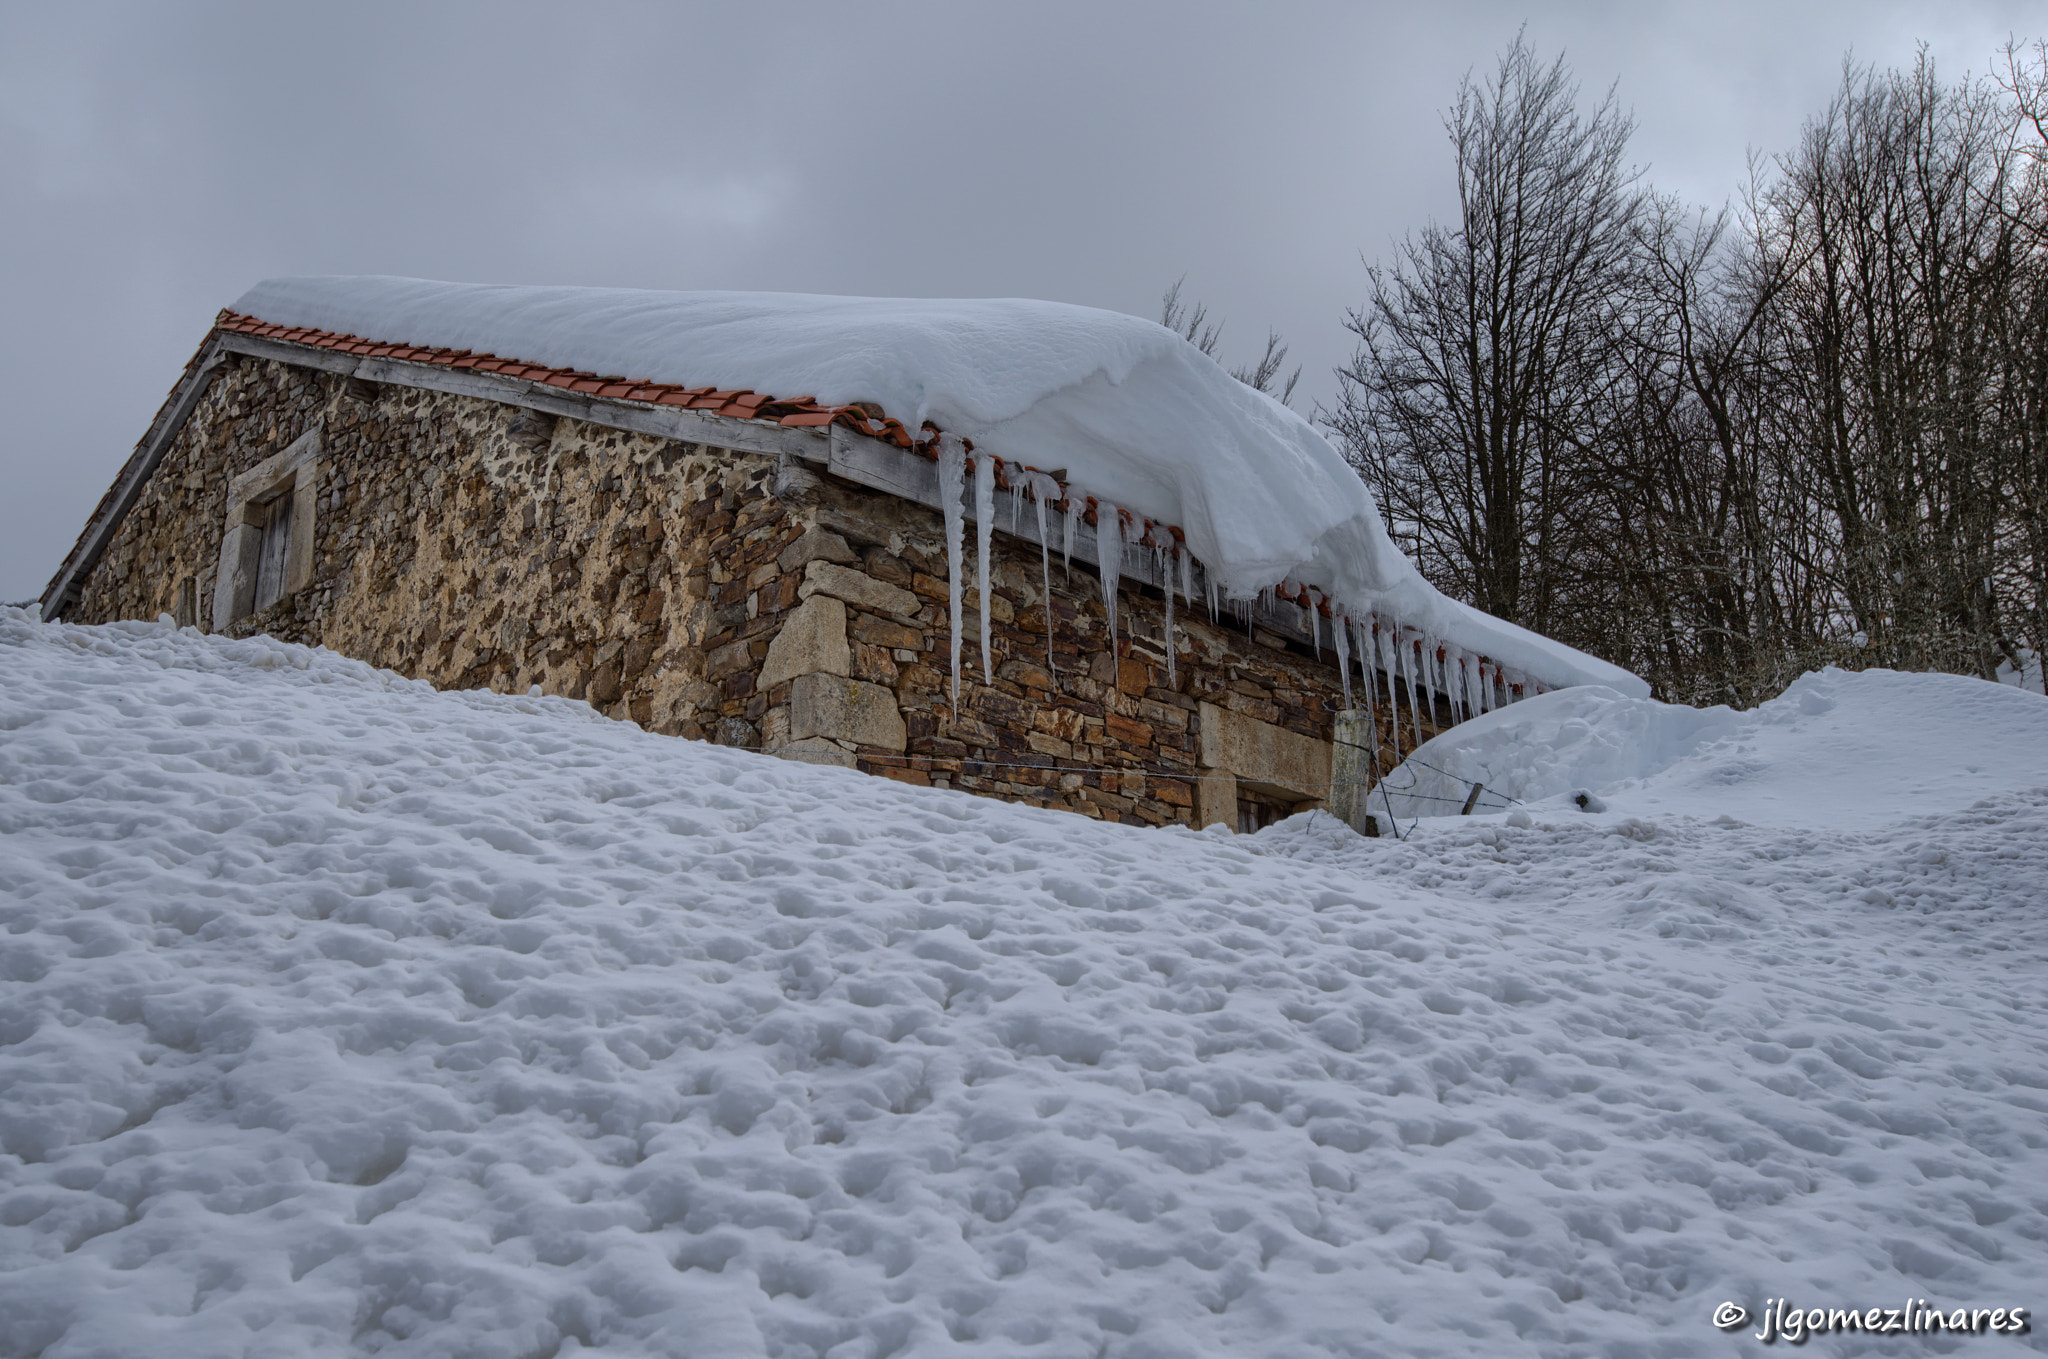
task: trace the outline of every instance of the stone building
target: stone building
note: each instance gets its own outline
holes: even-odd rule
[[[939,447],[876,408],[628,380],[481,354],[277,324],[225,310],[46,591],[43,616],[90,622],[169,615],[182,625],[319,644],[442,687],[561,693],[651,730],[1132,823],[1257,826],[1329,795],[1334,722],[1348,687],[1313,595],[1212,609],[1166,587],[1201,583],[1164,553],[1128,552],[1107,593],[1096,568],[1095,535],[1050,528],[1012,480],[1038,476],[1040,498],[1060,475],[998,467],[993,524],[974,524],[974,497],[952,492],[974,542],[953,580]],[[1472,708],[1472,684],[1424,686],[1353,661],[1359,706],[1373,698],[1371,774]],[[1498,702],[1522,680],[1495,667],[1473,675]],[[981,656],[984,571],[989,664]]]

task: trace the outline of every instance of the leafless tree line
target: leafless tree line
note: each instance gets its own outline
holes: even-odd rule
[[[1207,305],[1181,299],[1184,276],[1168,288],[1162,298],[1161,324],[1179,334],[1207,356],[1221,364],[1218,354],[1222,333],[1222,322],[1209,322]],[[1302,372],[1299,364],[1283,380],[1280,376],[1288,353],[1288,346],[1276,332],[1269,330],[1262,356],[1254,366],[1227,369],[1234,379],[1285,404],[1290,402]]]
[[[1586,113],[1563,60],[1541,64],[1518,38],[1488,80],[1467,80],[1445,124],[1457,158],[1460,219],[1412,234],[1347,321],[1358,342],[1329,421],[1376,492],[1392,529],[1439,589],[1637,670],[1667,699],[1754,704],[1818,663],[1982,673],[2048,652],[2048,48],[2009,49],[1999,76],[1944,84],[1925,55],[1907,72],[1846,67],[1838,93],[1787,154],[1757,163],[1736,207],[1696,212],[1648,187],[1624,159],[1632,124],[1609,97]]]

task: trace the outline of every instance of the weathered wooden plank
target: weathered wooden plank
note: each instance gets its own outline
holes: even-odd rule
[[[830,427],[828,471],[847,480],[934,508],[943,508],[936,463],[882,440],[855,433],[840,425]],[[971,504],[963,507],[971,515]]]
[[[336,373],[352,373],[359,362],[357,356],[311,346],[298,345],[235,332],[221,332],[219,339],[220,347],[228,352]]]
[[[825,441],[821,430],[780,427],[769,422],[734,419],[707,412],[594,397],[527,380],[497,374],[389,358],[363,358],[327,349],[232,333],[223,336],[224,346],[233,352],[323,371],[343,373],[372,382],[468,396],[624,430],[729,449],[773,455],[788,453],[821,460]]]
[[[596,398],[525,380],[501,375],[393,359],[363,359],[354,370],[355,375],[366,380],[480,398],[614,428],[717,447],[770,455],[789,454],[814,456],[823,439],[819,430],[782,427],[768,422],[735,419],[706,412],[627,401]]]

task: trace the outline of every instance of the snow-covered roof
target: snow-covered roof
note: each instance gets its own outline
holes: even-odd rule
[[[1066,487],[1144,522],[1173,527],[1222,593],[1241,600],[1275,587],[1311,598],[1356,627],[1371,620],[1507,666],[1545,688],[1595,682],[1640,695],[1648,686],[1622,669],[1442,596],[1390,541],[1368,489],[1321,432],[1290,408],[1236,381],[1178,334],[1150,321],[1093,308],[1026,299],[877,299],[770,293],[700,292],[461,284],[399,278],[330,276],[265,280],[243,296],[233,310],[273,325],[340,333],[377,342],[451,349],[653,383],[708,384],[836,405],[873,402],[914,432],[928,424],[1008,463],[1039,469],[1064,468]]]

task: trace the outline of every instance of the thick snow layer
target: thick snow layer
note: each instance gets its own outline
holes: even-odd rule
[[[1716,1305],[2039,1307],[2048,1270],[2048,1006],[2040,979],[2048,938],[2048,789],[1896,797],[1885,826],[1721,822],[1708,770],[1659,817],[1472,818],[1372,842],[1314,815],[1248,837],[1136,830],[645,734],[564,700],[434,692],[318,650],[143,625],[46,626],[10,609],[0,631],[0,1353],[28,1356],[401,1355],[917,1356],[1718,1355],[1732,1344],[1709,1320]],[[1841,804],[1875,810],[1892,764],[1882,679],[1829,677],[1831,710],[1788,709],[1716,758],[1738,788],[1852,730],[1871,737],[1840,757]],[[1954,702],[1914,713],[1930,740],[1964,750],[1984,714]],[[2012,755],[2048,770],[2048,745],[2023,722],[2001,733]],[[1915,1342],[1878,1335],[1827,1353],[1916,1354]],[[2040,1351],[2041,1331],[1972,1343]]]
[[[1647,685],[1624,670],[1447,599],[1426,584],[1387,536],[1370,494],[1329,442],[1298,413],[1235,380],[1181,337],[1150,321],[1092,308],[1026,299],[876,299],[769,293],[697,292],[460,284],[400,278],[332,276],[265,280],[236,301],[234,310],[277,324],[348,333],[385,342],[456,348],[640,380],[740,388],[837,404],[872,400],[916,430],[925,420],[993,455],[1048,471],[1064,468],[1077,491],[1184,531],[1188,547],[1230,596],[1244,599],[1290,578],[1358,611],[1374,611],[1523,671],[1550,687],[1593,682],[1647,695]]]
[[[1756,710],[1691,709],[1590,686],[1544,694],[1462,723],[1419,747],[1386,782],[1400,816],[1456,815],[1474,780],[1485,784],[1484,807],[1499,811],[1502,799],[1565,805],[1576,791],[1592,792],[1617,816],[1660,814],[1723,815],[1775,825],[1876,827],[1905,814],[1959,810],[1985,795],[2048,785],[2048,698],[1954,674],[1827,670],[1806,675]]]

